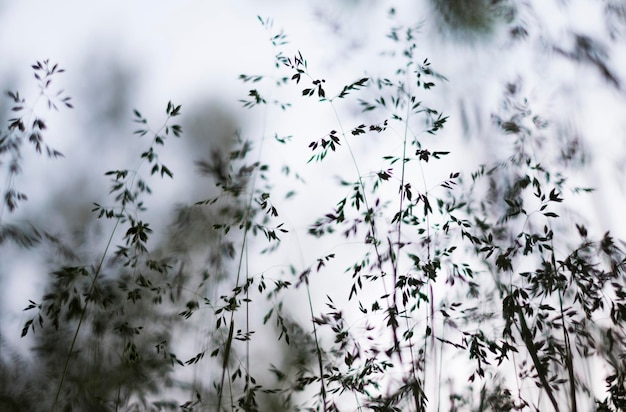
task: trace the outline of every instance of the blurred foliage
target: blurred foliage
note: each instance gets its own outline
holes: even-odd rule
[[[436,17],[440,23],[442,31],[453,34],[460,41],[470,41],[477,37],[486,36],[493,34],[499,24],[510,23],[514,18],[516,13],[515,2],[510,0],[429,0],[432,6]]]

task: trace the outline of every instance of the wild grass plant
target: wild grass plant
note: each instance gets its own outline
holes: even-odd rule
[[[501,111],[493,114],[504,154],[467,172],[445,161],[454,149],[438,138],[449,117],[426,102],[444,78],[419,51],[416,27],[395,27],[387,34],[395,70],[381,75],[357,73],[349,84],[335,84],[316,70],[301,51],[290,50],[285,33],[275,31],[271,20],[260,18],[275,50],[275,73],[239,76],[250,88],[242,107],[288,114],[293,104],[266,97],[273,90],[294,90],[307,105],[321,105],[334,115],[323,136],[290,138],[263,132],[260,139],[237,134],[227,157],[217,150],[211,158],[193,160],[217,194],[191,205],[179,205],[170,224],[144,221],[154,180],[179,178],[158,157],[182,133],[180,106],[168,102],[163,123],[156,129],[135,109],[136,136],[146,143],[134,167],[110,169],[110,203],[93,205],[94,219],[103,219],[107,246],[96,255],[41,229],[11,223],[9,213],[0,213],[0,242],[14,242],[39,254],[46,247],[63,252],[63,264],[52,268],[44,296],[28,300],[22,336],[33,341],[37,369],[22,373],[23,360],[3,358],[0,406],[14,410],[302,410],[449,411],[576,410],[619,411],[626,407],[624,383],[625,255],[610,233],[593,240],[582,220],[575,222],[576,198],[593,190],[568,179],[577,148],[549,140],[550,121],[533,112],[521,81],[511,81],[503,91]],[[7,167],[3,210],[14,211],[27,196],[15,188],[23,143],[30,142],[36,150],[57,158],[61,154],[43,143],[44,120],[15,92],[8,93],[17,117],[10,119],[0,139],[0,154]],[[312,196],[297,170],[304,167],[323,170],[335,155],[343,160],[336,187],[324,189],[333,207],[316,209],[317,219],[305,223],[308,240],[320,248],[300,250],[300,262],[282,253],[283,242],[295,242],[298,228],[283,220],[283,211],[300,201],[312,207],[327,204]],[[48,95],[49,78],[61,70],[45,61],[32,66],[50,108],[72,105],[66,95]],[[305,145],[310,154],[306,165],[271,164],[269,154],[296,145]],[[355,118],[345,118],[343,107],[358,107],[362,112]],[[347,280],[348,287],[338,290],[327,275]],[[169,238],[150,241],[156,230],[169,232]],[[194,330],[201,331],[198,348],[189,343]],[[291,307],[294,295],[300,300],[298,310]],[[268,335],[278,342],[267,345]]]

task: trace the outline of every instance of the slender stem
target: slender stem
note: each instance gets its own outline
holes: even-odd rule
[[[77,338],[84,320],[87,310],[90,301],[86,299],[79,321],[77,326],[65,361],[63,370],[51,411],[54,412],[56,409],[61,391],[66,377],[71,356],[77,341]],[[107,255],[117,228],[122,218],[118,216],[114,227],[110,235],[104,252],[97,267],[88,291],[87,297],[91,296],[105,259]]]
[[[225,345],[222,367],[221,381],[220,385],[218,389],[218,402],[217,411],[221,410],[222,399],[223,393],[223,388],[225,379],[225,375],[227,370],[228,365],[228,361],[232,344],[234,327],[234,323],[232,313],[231,311],[231,319],[230,323],[228,336]]]
[[[65,361],[63,370],[57,390],[52,408],[52,412],[56,410],[61,391],[67,374],[72,353],[76,345],[77,339],[86,315],[88,306],[90,301],[88,299],[92,294],[99,276],[118,227],[122,220],[126,215],[127,205],[122,202],[122,209],[116,220],[115,224],[108,239],[105,249],[97,266],[86,296],[85,303],[82,309],[80,318],[73,336],[71,344]],[[130,182],[125,185],[132,187],[138,171],[147,158],[142,158],[137,166]],[[154,133],[154,138],[151,147],[154,145],[160,132],[165,128],[170,117],[168,117],[158,131]]]
[[[434,294],[433,286],[432,283],[435,278],[428,277],[429,291],[429,301],[430,316],[427,317],[427,328],[428,326],[428,318],[430,318],[430,332],[433,355],[434,358],[436,355],[436,345],[435,338],[436,334],[435,325]],[[430,215],[426,209],[425,211],[426,229],[426,237],[427,259],[428,263],[432,264]],[[423,187],[423,196],[428,196],[428,187],[422,163],[418,162],[422,179]],[[424,369],[423,374],[424,378],[424,382],[426,382],[427,375],[426,366],[426,356],[428,344],[428,338],[426,335],[424,346]],[[435,369],[432,376],[437,376],[436,363],[435,364]],[[415,138],[416,146],[418,143],[417,138]]]
[[[560,309],[561,324],[563,331],[565,348],[566,354],[565,363],[568,373],[569,384],[570,408],[571,412],[577,412],[576,392],[575,383],[575,378],[573,364],[573,356],[569,334],[566,327],[565,320],[565,315],[563,305],[563,298],[561,288],[558,288],[558,293]],[[551,253],[551,261],[555,276],[558,276],[556,257],[554,252]],[[551,240],[552,251],[554,249],[553,239]]]
[[[249,392],[250,388],[250,309],[249,305],[250,301],[249,296],[249,290],[250,289],[246,288],[246,298],[245,302],[246,310],[246,357],[246,388]],[[249,270],[248,251],[246,248],[246,284],[249,284]]]
[[[234,326],[234,315],[235,311],[233,307],[230,313],[229,332],[227,339],[224,345],[224,358],[222,366],[221,381],[218,391],[218,404],[217,411],[221,409],[223,390],[228,361],[232,345]],[[247,236],[249,231],[247,222],[249,218],[249,212],[252,206],[252,200],[248,205],[246,213],[244,217],[244,235],[240,252],[237,275],[235,285],[235,287],[238,287],[241,273],[244,254],[247,243]]]
[[[438,380],[437,403],[437,411],[440,412],[441,408],[441,394],[443,385],[442,384],[442,379],[443,357],[443,353],[445,333],[445,329],[442,327],[440,347],[439,362]]]
[[[570,403],[570,408],[571,412],[577,412],[576,392],[575,383],[575,379],[573,363],[573,354],[571,348],[571,344],[569,334],[566,327],[565,322],[565,316],[563,306],[563,301],[561,291],[559,288],[559,297],[561,320],[563,330],[565,345],[566,352],[566,356],[565,363],[568,371]]]
[[[313,331],[316,348],[316,354],[318,363],[320,378],[321,388],[321,392],[323,404],[323,410],[327,412],[327,403],[325,383],[324,381],[323,364],[322,356],[317,333],[317,329],[315,324],[313,307],[308,278],[309,276],[305,277],[305,282],[307,293],[312,324],[313,326]]]
[[[551,388],[546,376],[546,369],[538,357],[536,347],[533,341],[532,335],[527,325],[522,309],[518,305],[517,312],[521,336],[528,350],[541,383],[541,384],[549,398],[555,411],[558,412],[560,411],[558,403]]]
[[[399,188],[400,197],[399,206],[399,215],[397,225],[397,252],[395,261],[392,257],[393,277],[393,291],[392,296],[393,308],[397,316],[397,296],[398,264],[397,260],[399,259],[401,250],[403,210],[403,203],[405,195],[404,184],[405,180],[406,164],[407,137],[408,133],[408,126],[410,111],[410,106],[407,102],[407,111],[405,121],[405,127],[403,141],[403,145],[400,187]],[[402,353],[399,344],[397,334],[397,323],[392,319],[391,325],[393,330],[394,342],[400,363],[402,363]],[[412,341],[409,342],[412,361],[412,369],[414,377],[416,373],[415,368],[415,362],[413,361],[412,346]],[[390,245],[391,256],[393,256],[393,252]]]
[[[243,221],[244,233],[240,251],[239,254],[239,259],[235,287],[239,286],[241,275],[244,255],[247,255],[247,239],[250,228],[249,220],[251,217],[251,212],[253,203],[256,184],[256,181],[258,174],[254,173],[250,187],[250,196],[246,208]],[[217,410],[219,411],[221,407],[223,391],[223,387],[225,379],[226,369],[228,358],[232,345],[234,325],[234,314],[235,310],[232,310],[230,316],[229,334],[226,342],[225,343],[225,356],[222,369],[221,380],[218,392],[218,405]],[[258,159],[260,160],[262,156],[265,139],[265,123],[264,125],[260,143]],[[248,274],[246,270],[246,279],[248,279]],[[248,307],[246,304],[246,311]],[[266,113],[265,120],[267,117]]]
[[[371,210],[372,215],[369,219],[369,224],[371,233],[372,241],[377,259],[377,266],[381,273],[381,280],[386,301],[387,301],[388,312],[390,319],[390,323],[392,327],[392,336],[394,344],[394,347],[400,349],[399,340],[397,333],[397,327],[396,320],[397,312],[395,307],[389,300],[389,294],[382,268],[383,259],[378,244],[376,233],[375,221],[373,217],[374,210],[370,208],[361,173],[353,151],[351,147],[339,116],[335,106],[331,100],[329,102],[335,115],[338,125],[347,147],[357,174],[359,187],[362,192],[364,203],[368,214]],[[399,350],[397,352],[401,361],[401,355]],[[395,288],[395,284],[391,286]]]

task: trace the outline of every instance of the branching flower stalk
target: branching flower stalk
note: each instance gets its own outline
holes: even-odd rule
[[[89,300],[86,300],[77,325],[75,329],[69,349],[66,357],[54,400],[51,411],[55,412],[57,407],[60,396],[65,380],[70,362],[71,356],[77,341],[78,335],[81,329],[87,310],[89,304]],[[122,219],[122,217],[118,217],[110,234],[104,251],[102,256],[95,271],[86,296],[90,296],[93,292],[95,285],[111,245],[118,226]],[[122,209],[122,213],[124,213],[124,209]]]
[[[40,101],[45,98],[49,109],[57,111],[59,106],[72,109],[71,97],[64,96],[63,90],[56,92],[54,96],[50,95],[49,89],[54,77],[58,74],[62,73],[66,70],[60,68],[58,64],[52,64],[47,60],[38,61],[31,66],[35,78],[39,83],[39,93],[28,111],[28,119],[24,119],[25,115],[8,119],[7,134],[3,136],[0,131],[0,155],[6,152],[11,153],[11,159],[8,164],[8,169],[5,186],[0,204],[0,225],[2,222],[6,206],[11,213],[15,210],[21,201],[27,200],[27,195],[14,189],[14,181],[16,176],[21,173],[22,147],[26,140],[31,143],[38,154],[45,152],[48,157],[53,158],[63,157],[63,154],[44,143],[43,132],[47,127],[45,121],[37,115],[35,110]],[[13,102],[10,111],[17,116],[27,109],[26,99],[21,97],[19,92],[7,91],[7,95]]]
[[[400,185],[398,189],[399,197],[398,216],[401,216],[397,220],[397,251],[394,255],[393,249],[391,244],[389,245],[391,254],[391,261],[393,273],[393,307],[398,308],[397,295],[399,291],[398,284],[398,261],[401,254],[402,244],[403,208],[405,199],[407,195],[405,188],[405,177],[407,160],[407,145],[409,130],[409,121],[411,117],[411,105],[407,103],[404,122],[404,131],[402,141],[402,155]],[[414,356],[413,337],[408,335],[409,354],[411,361],[411,368],[414,385],[418,385],[417,368],[416,360]],[[420,411],[421,407],[420,394],[418,390],[413,390],[413,396],[416,412]],[[404,305],[403,311],[407,327],[406,325],[407,332],[411,329],[409,322],[409,317],[406,312],[406,305]],[[398,357],[401,364],[402,362],[401,349],[398,345]],[[404,91],[408,101],[411,101],[411,95],[408,91]],[[394,338],[397,339],[397,331],[394,329]],[[406,74],[407,79],[406,84],[409,85],[408,76],[408,70]]]
[[[247,239],[250,228],[248,222],[251,218],[251,214],[254,198],[254,190],[256,178],[256,173],[255,173],[251,187],[252,188],[250,197],[244,215],[244,231],[239,254],[239,259],[237,267],[237,273],[235,283],[235,288],[240,287],[240,280],[243,269],[244,256],[247,254]],[[218,390],[217,411],[221,410],[222,406],[222,401],[225,379],[228,368],[228,363],[233,342],[234,324],[235,323],[234,319],[235,309],[230,312],[229,328],[228,335],[224,345],[224,350],[220,384]],[[249,374],[249,368],[246,373]],[[234,402],[230,401],[232,405]]]
[[[335,150],[335,146],[340,144],[339,136],[343,138],[357,174],[357,182],[354,186],[356,200],[354,206],[359,209],[359,199],[366,206],[365,223],[369,228],[365,243],[372,243],[376,258],[375,270],[381,270],[380,277],[383,284],[387,321],[392,335],[393,345],[387,352],[388,356],[397,356],[399,363],[403,363],[403,349],[400,345],[398,316],[404,317],[407,323],[405,337],[408,342],[411,358],[412,392],[417,410],[422,410],[425,401],[422,389],[414,386],[421,385],[417,376],[417,363],[414,359],[412,333],[406,309],[399,311],[397,297],[401,287],[398,281],[400,252],[402,248],[402,226],[408,212],[403,209],[406,196],[411,201],[410,185],[406,183],[406,174],[407,153],[409,126],[412,112],[438,113],[429,109],[418,110],[419,105],[401,83],[397,86],[400,96],[391,96],[396,108],[401,101],[408,114],[402,118],[394,114],[394,118],[404,123],[404,131],[402,157],[394,160],[401,162],[400,195],[399,209],[390,225],[395,225],[397,238],[396,244],[388,237],[388,256],[384,258],[379,248],[381,243],[377,234],[375,211],[371,206],[361,171],[334,103],[335,98],[342,98],[351,91],[363,86],[369,79],[365,78],[344,87],[341,93],[328,100],[323,85],[325,80],[316,80],[309,74],[306,62],[299,52],[292,60],[288,59],[285,64],[297,72],[291,78],[299,82],[304,74],[312,81],[312,88],[306,88],[301,92],[305,97],[317,94],[322,102],[330,102],[340,131],[338,136],[334,130],[328,135],[329,141],[324,138],[309,145],[314,151],[320,147],[321,152],[311,158],[320,161],[325,157],[328,149]],[[429,290],[431,316],[428,316],[426,338],[435,340],[431,333],[434,327],[434,308],[432,284],[430,277],[435,273],[429,273],[427,282]],[[393,283],[393,292],[388,292],[383,264],[387,259],[390,263]],[[342,222],[345,199],[339,203],[339,211],[325,216],[331,221]],[[425,186],[425,193],[418,198],[425,203],[426,226],[430,225],[428,214],[430,210]],[[432,133],[442,127],[445,119],[440,116],[432,125],[428,133]],[[430,226],[427,230],[428,267],[432,266],[430,254]],[[431,152],[424,150],[418,150],[421,159],[428,161]],[[432,72],[422,67],[417,72],[417,85],[421,84],[419,77],[423,72],[430,75]],[[365,132],[365,124],[354,129],[351,133],[356,136]],[[384,127],[371,125],[370,130],[381,132],[386,128],[387,120]],[[386,181],[391,175],[380,172],[378,177]],[[410,74],[408,70],[413,62],[409,63],[403,71],[407,79]],[[448,152],[434,152],[432,156],[436,158]],[[424,88],[429,88],[435,84],[424,81]],[[413,44],[405,54],[409,57],[415,45]],[[384,99],[380,98],[376,102],[385,107]],[[361,101],[366,106],[365,111],[374,108]],[[350,298],[355,292],[356,282],[350,294]],[[385,79],[383,82],[387,87],[389,80]],[[420,145],[416,140],[416,145],[419,149]],[[412,40],[409,33],[408,40]]]
[[[267,117],[267,106],[266,106],[257,159],[251,181],[247,182],[250,194],[246,204],[242,220],[243,236],[240,249],[238,253],[239,257],[235,282],[235,289],[239,288],[245,257],[246,285],[250,285],[250,275],[248,269],[248,237],[252,226],[251,222],[257,189],[256,185],[259,172],[258,167],[262,159],[265,140],[265,124]],[[235,310],[231,310],[230,314],[228,335],[224,344],[224,350],[220,381],[217,396],[217,410],[221,410],[224,386],[234,337],[234,318]],[[246,341],[246,370],[245,385],[246,391],[251,391],[250,360],[250,353],[249,349],[250,341],[249,337]],[[267,104],[266,100],[261,97],[255,89],[249,93],[256,99],[250,102],[242,101],[247,109],[260,104]],[[286,36],[282,33],[269,37],[275,50],[286,43]],[[249,307],[250,301],[247,286],[245,292],[246,332],[248,336],[250,332],[249,325]],[[270,19],[265,20],[257,16],[262,25],[269,31],[273,24]],[[241,74],[240,79],[247,81],[251,80],[256,81],[261,80],[262,76],[255,76],[249,77]],[[276,67],[279,67],[278,61],[281,57],[281,53],[277,52],[276,56],[277,62]],[[234,404],[232,398],[230,404]]]
[[[370,205],[360,169],[359,166],[344,129],[340,118],[332,99],[328,100],[332,108],[342,136],[345,142],[357,175],[357,179],[363,198],[364,204],[367,210],[366,215],[370,217],[365,219],[369,225],[370,234],[377,261],[377,268],[382,272],[380,277],[387,303],[387,311],[389,318],[389,322],[392,328],[392,336],[394,347],[394,351],[398,356],[401,363],[402,358],[397,328],[398,328],[397,315],[398,315],[395,302],[395,286],[396,278],[393,282],[394,294],[389,294],[385,274],[383,268],[383,259],[379,246],[381,242],[378,238],[374,210]],[[389,295],[393,295],[391,303],[389,300]]]
[[[137,192],[133,193],[136,178],[141,167],[146,161],[153,165],[151,175],[159,171],[161,175],[173,176],[170,170],[164,165],[159,163],[153,147],[157,145],[163,145],[165,138],[171,131],[176,137],[180,137],[181,129],[179,125],[168,126],[168,121],[172,118],[179,115],[181,106],[175,106],[169,101],[166,111],[167,118],[162,127],[154,133],[154,137],[149,149],[142,154],[139,164],[133,173],[130,181],[123,184],[119,183],[119,179],[127,177],[129,171],[112,171],[105,174],[116,176],[112,192],[123,190],[116,198],[121,204],[121,210],[116,214],[112,209],[106,210],[97,204],[93,211],[99,213],[99,217],[115,217],[115,223],[108,238],[105,248],[92,277],[80,315],[64,364],[51,411],[56,411],[74,349],[89,306],[90,300],[106,259],[109,255],[109,251],[120,224],[130,219],[132,227],[126,232],[127,243],[135,245],[135,252],[146,250],[143,244],[147,239],[147,235],[151,230],[140,221],[135,220],[127,214],[128,206],[137,202],[137,195],[143,191],[149,191],[143,183],[139,186]],[[148,123],[135,109],[136,122],[143,124]],[[141,129],[135,133],[142,136],[148,133],[149,129]],[[133,262],[129,262],[132,266],[136,266],[136,254]],[[143,207],[139,202],[138,207],[141,211]],[[165,135],[161,134],[165,129]]]

